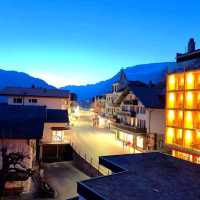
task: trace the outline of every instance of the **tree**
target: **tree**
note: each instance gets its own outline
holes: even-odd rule
[[[29,158],[29,157],[20,152],[14,153],[16,152],[12,152],[8,154],[7,153],[7,148],[3,148],[1,149],[2,157],[2,168],[0,171],[0,178],[1,176],[0,183],[0,196],[3,196],[4,191],[5,187],[6,181],[25,181],[30,177],[33,175],[33,171],[30,169],[26,168],[26,167],[24,164],[24,159]]]

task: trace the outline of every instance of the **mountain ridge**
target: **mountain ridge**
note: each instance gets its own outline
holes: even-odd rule
[[[33,85],[35,85],[37,87],[54,88],[56,88],[55,87],[49,84],[43,80],[39,78],[34,77],[28,74],[23,72],[19,72],[14,70],[6,70],[0,69],[0,88],[6,87],[9,86],[26,87],[30,87]]]
[[[148,84],[151,80],[153,83],[157,83],[165,81],[165,76],[168,69],[175,69],[176,66],[179,66],[174,62],[163,62],[161,63],[153,63],[137,65],[133,66],[129,66],[123,69],[126,75],[128,80],[141,81]],[[91,100],[95,96],[104,94],[111,91],[112,84],[118,80],[120,75],[120,71],[119,71],[110,78],[106,80],[100,81],[96,83],[92,84],[78,85],[80,86],[74,85],[67,85],[58,89],[62,89],[69,90],[76,93],[79,101],[84,101]],[[56,88],[43,80],[32,76],[23,72],[18,72],[13,70],[11,71],[0,69],[0,89],[7,86],[30,87],[34,84],[36,87],[51,88]]]
[[[128,80],[142,81],[143,82],[148,83],[151,81],[154,83],[158,83],[164,81],[165,81],[165,75],[169,68],[169,70],[173,69],[178,65],[174,62],[163,62],[159,63],[155,63],[143,64],[133,66],[129,66],[123,69],[124,70]],[[111,87],[113,83],[117,81],[119,78],[120,72],[117,72],[116,74],[109,79],[95,83],[96,84],[88,84],[79,86],[73,85],[68,85],[60,88],[63,89],[67,89],[73,92],[77,93],[78,96],[80,101],[83,101],[91,99],[92,97],[97,95],[101,95],[110,91],[111,91]]]

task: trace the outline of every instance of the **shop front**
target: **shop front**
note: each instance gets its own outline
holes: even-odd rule
[[[116,140],[119,141],[124,148],[128,148],[130,151],[130,153],[140,153],[145,151],[145,138],[143,134],[141,135],[137,133],[131,132],[127,130],[123,130],[118,128],[114,128],[114,126],[112,129],[115,134]]]

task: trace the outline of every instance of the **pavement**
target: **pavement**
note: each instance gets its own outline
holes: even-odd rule
[[[89,179],[89,177],[79,170],[72,165],[72,162],[68,161],[70,162],[65,162],[53,163],[45,164],[45,174],[44,174],[47,181],[54,189],[57,193],[56,200],[64,200],[77,196],[77,182],[80,182],[78,181]]]

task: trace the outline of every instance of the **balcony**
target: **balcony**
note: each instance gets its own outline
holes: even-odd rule
[[[138,100],[134,99],[135,100],[127,100],[123,102],[125,105],[138,105]]]
[[[118,115],[124,115],[132,117],[136,117],[136,112],[132,110],[130,111],[131,110],[122,109],[122,111],[120,111],[119,110]]]
[[[122,130],[131,131],[129,132],[136,133],[146,133],[147,132],[146,128],[141,128],[137,127],[122,123],[112,123],[113,126]]]

